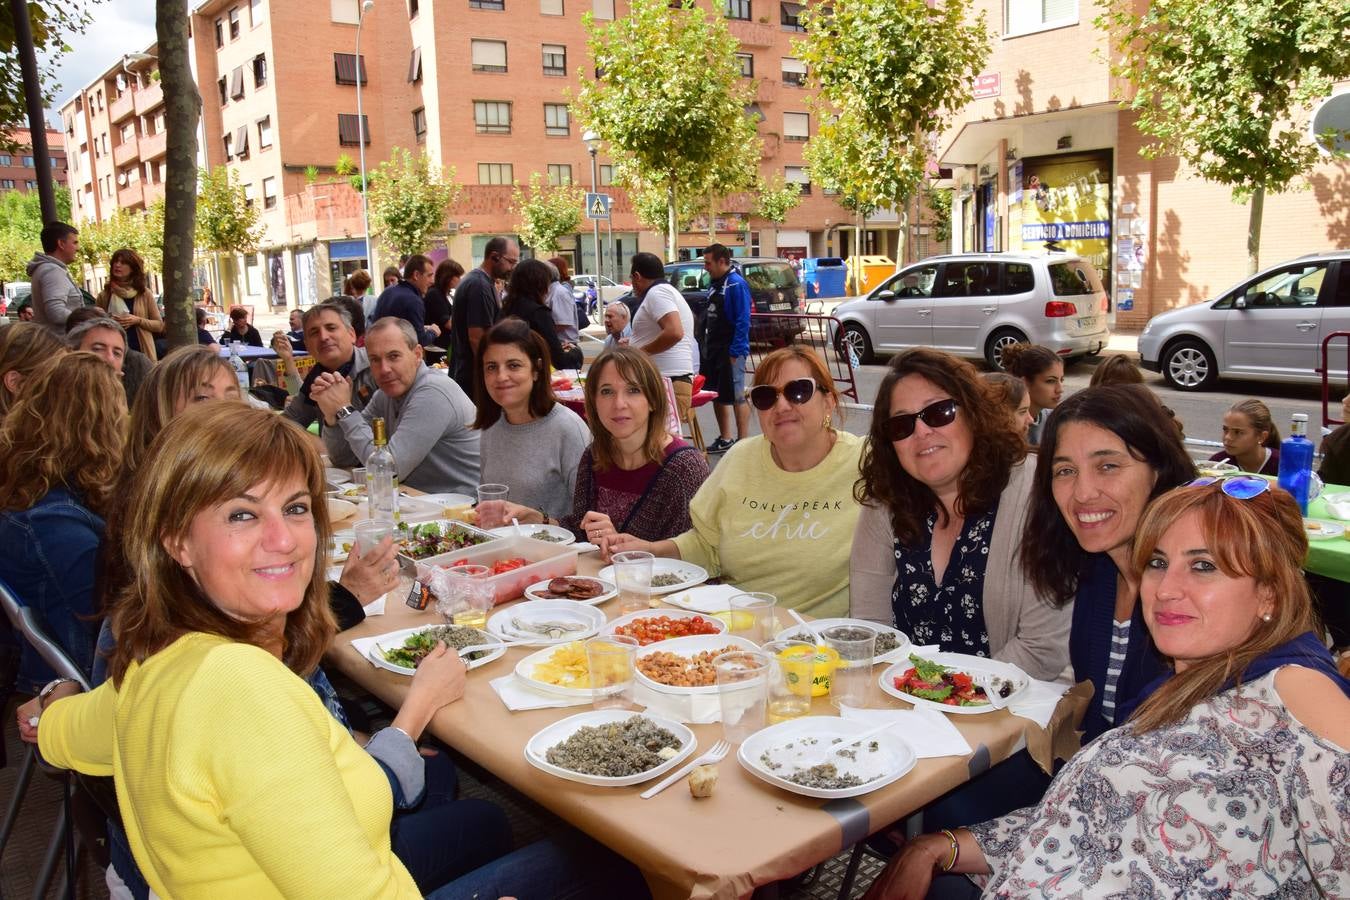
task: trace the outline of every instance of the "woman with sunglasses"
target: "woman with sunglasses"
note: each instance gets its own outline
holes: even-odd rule
[[[1350,766],[1350,684],[1338,673],[1326,648],[1299,568],[1308,548],[1302,520],[1293,499],[1257,477],[1206,479],[1160,497],[1146,510],[1126,566],[1140,587],[1146,625],[1168,665],[1127,723],[1104,734],[1069,761],[1038,804],[978,825],[918,837],[908,843],[868,892],[869,899],[993,896],[1050,897],[1350,896],[1350,846],[1345,831],[1350,809],[1344,774]],[[943,877],[944,873],[969,873],[971,880]]]
[[[852,615],[900,628],[918,645],[941,644],[942,650],[990,657],[1015,664],[1037,679],[1055,679],[1067,663],[1068,610],[1055,609],[1027,585],[1017,568],[1017,547],[1022,534],[1032,470],[1023,464],[1027,448],[1007,406],[970,363],[938,350],[919,348],[895,356],[880,386],[855,494],[864,506],[852,547],[850,566]]]
[[[852,434],[835,429],[833,418],[840,399],[832,377],[822,360],[809,349],[791,345],[769,354],[758,366],[750,395],[763,434],[739,442],[727,453],[694,498],[690,508],[692,528],[672,540],[649,543],[624,534],[601,542],[606,554],[626,550],[648,550],[658,556],[680,558],[698,564],[745,591],[771,593],[780,605],[821,617],[845,615],[848,597],[848,570],[844,560],[860,511],[851,494],[861,441]]]
[[[1195,477],[1195,469],[1171,421],[1151,391],[1141,385],[1114,385],[1087,389],[1066,400],[1049,419],[1039,454],[1027,526],[1022,542],[1022,563],[1026,578],[1057,606],[1072,607],[1072,629],[1067,646],[1076,681],[1091,680],[1095,690],[1082,726],[1088,740],[1122,721],[1121,710],[1162,667],[1151,646],[1139,602],[1139,582],[1130,565],[1131,545],[1148,502]]]

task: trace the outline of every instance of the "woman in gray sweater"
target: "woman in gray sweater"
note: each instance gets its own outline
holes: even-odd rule
[[[503,521],[479,521],[479,526],[491,528],[510,523],[513,517],[523,524],[550,524],[571,511],[579,460],[592,438],[585,421],[553,398],[549,377],[548,350],[543,340],[523,321],[511,318],[500,321],[485,335],[476,356],[479,368],[476,380],[477,417],[473,426],[481,431],[480,470],[482,484],[503,483],[511,489]]]

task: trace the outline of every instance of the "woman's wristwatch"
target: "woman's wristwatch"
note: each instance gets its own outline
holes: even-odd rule
[[[40,709],[45,709],[48,697],[61,685],[67,683],[76,683],[73,679],[62,677],[58,677],[45,685],[40,691],[37,696]]]

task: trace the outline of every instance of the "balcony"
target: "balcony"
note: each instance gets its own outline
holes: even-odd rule
[[[142,182],[144,203],[147,208],[165,196],[165,186],[161,183],[146,183]]]
[[[113,149],[113,157],[115,165],[120,167],[137,158],[139,152],[138,143],[135,136],[116,145]]]
[[[139,180],[117,190],[118,205],[121,210],[143,208],[145,204],[143,186]]]
[[[751,47],[766,48],[774,46],[777,40],[778,29],[770,24],[728,19],[726,24],[731,34],[739,41],[742,46]]]
[[[163,92],[161,84],[157,81],[147,87],[133,93],[136,115],[143,115],[163,104]]]
[[[778,157],[782,141],[780,135],[776,133],[763,133],[761,136],[763,148],[761,158],[766,161],[774,160]]]
[[[166,132],[162,131],[158,133],[142,137],[139,142],[139,152],[142,160],[153,160],[164,156],[166,151]]]
[[[763,104],[771,104],[778,101],[781,85],[779,81],[774,79],[762,78],[757,81],[756,87],[755,102]]]
[[[108,107],[110,120],[114,125],[133,113],[135,102],[135,92],[129,89],[124,91],[122,95],[114,100]]]

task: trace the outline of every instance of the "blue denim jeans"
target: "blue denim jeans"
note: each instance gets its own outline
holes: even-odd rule
[[[627,860],[577,832],[569,831],[531,844],[457,879],[427,895],[428,900],[495,900],[508,896],[523,900],[590,900],[594,898],[612,898],[616,900],[643,900],[651,895],[639,870]]]

